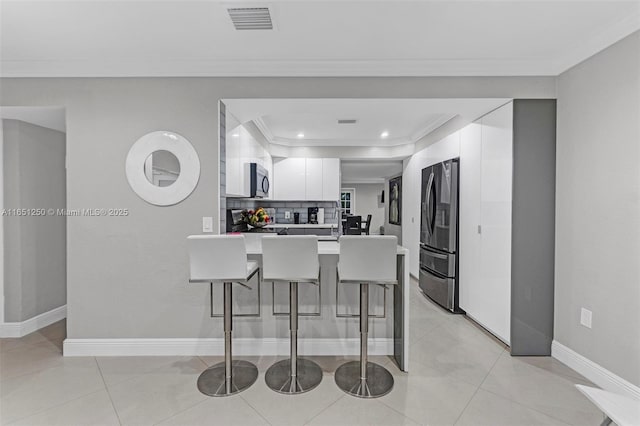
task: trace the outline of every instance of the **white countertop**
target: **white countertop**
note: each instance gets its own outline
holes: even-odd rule
[[[621,395],[595,388],[582,385],[575,385],[577,389],[581,392],[597,407],[619,426],[631,426],[640,424],[640,401],[625,395]]]
[[[265,228],[293,228],[291,229],[298,228],[304,228],[327,229],[336,228],[339,226],[336,224],[328,224],[330,223],[322,224],[297,224],[277,223],[273,223],[265,226]]]
[[[244,234],[247,250],[247,254],[252,255],[262,255],[262,248],[261,239],[266,234]],[[320,240],[318,243],[318,255],[339,255],[340,249],[339,241],[324,241]],[[401,246],[397,246],[397,255],[407,255],[409,250]]]

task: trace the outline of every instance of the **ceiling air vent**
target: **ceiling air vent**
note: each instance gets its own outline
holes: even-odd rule
[[[338,122],[338,124],[354,124],[358,121],[355,119],[339,119]]]
[[[270,13],[268,8],[229,8],[228,11],[230,17],[237,31],[238,30],[273,30],[273,25]]]

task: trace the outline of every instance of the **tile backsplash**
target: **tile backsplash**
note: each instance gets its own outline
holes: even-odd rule
[[[275,223],[293,223],[293,213],[300,213],[300,223],[308,223],[308,207],[317,207],[325,209],[325,223],[338,223],[336,216],[337,203],[324,201],[315,202],[309,201],[286,201],[264,200],[253,199],[227,198],[226,203],[227,209],[255,209],[259,207],[275,209],[276,214],[275,219]],[[290,211],[290,219],[285,219],[285,212]]]

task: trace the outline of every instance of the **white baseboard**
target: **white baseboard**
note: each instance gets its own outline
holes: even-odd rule
[[[624,395],[628,395],[640,400],[640,388],[594,362],[581,355],[569,348],[554,340],[552,343],[552,357],[565,364],[605,390]]]
[[[67,305],[62,306],[21,322],[14,322],[0,323],[0,338],[17,338],[22,337],[63,319],[67,317]]]
[[[64,341],[63,352],[64,356],[208,356],[224,354],[224,338],[196,338],[120,339],[68,339]],[[341,338],[319,339],[298,339],[298,351],[300,355],[358,355],[360,350],[360,338]],[[233,354],[241,356],[289,355],[289,338],[233,338]],[[387,338],[371,338],[368,346],[370,355],[393,355],[393,339]]]

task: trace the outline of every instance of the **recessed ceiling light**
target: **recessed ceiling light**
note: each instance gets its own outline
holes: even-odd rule
[[[304,133],[301,132],[297,134],[297,138],[299,138],[300,139],[305,137]]]
[[[389,132],[387,131],[383,131],[380,135],[381,138],[387,138],[389,136]]]
[[[239,137],[240,136],[239,133],[233,133],[232,136],[235,137]]]

